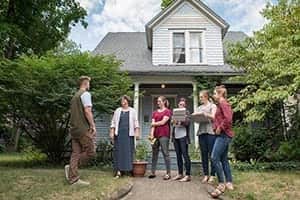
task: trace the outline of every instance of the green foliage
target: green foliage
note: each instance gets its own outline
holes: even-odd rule
[[[196,78],[198,85],[197,87],[201,90],[208,90],[212,93],[215,87],[215,86],[221,84],[224,80],[225,82],[226,78],[221,76],[197,76]]]
[[[161,4],[161,8],[164,9],[168,7],[174,0],[162,0]]]
[[[139,141],[136,147],[135,155],[135,159],[138,161],[146,161],[147,159],[148,151],[148,147],[146,142],[144,141]]]
[[[67,55],[62,55],[50,53],[42,57],[32,56],[24,56],[14,61],[4,60],[0,61],[0,108],[1,118],[7,120],[6,123],[15,125],[21,127],[26,134],[34,143],[37,147],[47,154],[49,160],[53,162],[61,162],[65,147],[68,143],[69,113],[70,101],[77,88],[77,81],[80,75],[87,75],[92,77],[91,86],[91,91],[93,98],[93,107],[96,111],[96,115],[103,112],[110,113],[119,105],[119,97],[127,93],[132,84],[127,75],[119,71],[120,62],[113,57],[107,56],[93,56],[87,53]]]
[[[282,102],[289,97],[299,92],[300,86],[300,7],[300,0],[279,0],[277,4],[271,5],[269,3],[262,13],[268,22],[261,30],[255,33],[253,37],[247,38],[244,42],[233,45],[229,47],[228,56],[228,61],[239,69],[244,71],[245,75],[237,79],[242,80],[249,86],[244,89],[233,99],[235,110],[244,112],[246,121],[261,121],[266,118],[266,114],[270,112],[275,104]]]
[[[4,56],[7,58],[13,58],[22,54],[34,53],[40,55],[57,46],[66,39],[71,29],[71,26],[75,26],[79,21],[85,28],[88,23],[84,20],[87,13],[76,0],[50,0],[46,1],[32,0],[2,0],[0,3],[0,56]]]
[[[232,163],[232,167],[236,170],[243,171],[249,171],[253,170],[258,171],[283,171],[296,170],[300,170],[300,162],[265,162],[257,163],[251,162],[253,163],[239,162],[234,162],[236,163]]]
[[[47,155],[40,150],[36,148],[33,146],[28,146],[24,151],[24,157],[26,162],[31,164],[32,165],[40,165],[44,164],[47,160]]]
[[[286,141],[281,143],[280,146],[276,152],[275,151],[274,157],[276,160],[283,161],[288,161],[292,160],[296,161],[300,161],[300,138],[299,138],[296,140],[290,141]]]
[[[102,140],[101,139],[97,145],[97,152],[96,156],[90,163],[91,165],[96,166],[102,166],[100,167],[107,166],[111,166],[113,161],[113,146],[110,142]]]
[[[6,146],[4,144],[0,144],[0,153],[2,153],[6,151]]]
[[[200,147],[196,147],[195,144],[191,143],[193,144],[189,144],[189,153],[191,160],[195,161],[200,160]]]

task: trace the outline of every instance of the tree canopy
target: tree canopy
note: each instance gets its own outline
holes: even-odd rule
[[[162,0],[161,4],[161,8],[164,9],[168,7],[174,0]]]
[[[261,14],[267,19],[267,23],[261,30],[254,33],[253,37],[247,38],[244,42],[234,45],[229,48],[228,61],[238,69],[243,70],[245,74],[237,78],[249,85],[239,93],[233,100],[236,110],[244,112],[246,116],[246,121],[259,121],[264,119],[267,113],[271,112],[275,105],[286,100],[289,97],[299,93],[300,85],[300,0],[280,0],[277,4],[273,5],[269,3]]]
[[[86,12],[76,0],[0,0],[0,57],[14,58],[24,53],[33,53],[39,55],[41,55],[47,51],[56,47],[59,43],[64,41],[70,31],[72,26],[80,22],[84,27],[88,26],[85,20]]]

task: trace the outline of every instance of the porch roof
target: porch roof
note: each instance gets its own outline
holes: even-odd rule
[[[121,67],[121,71],[126,71],[130,74],[137,75],[141,75],[145,74],[150,75],[190,75],[194,76],[206,74],[211,75],[219,74],[222,75],[230,75],[241,74],[241,71],[234,70],[229,64],[221,65],[162,65],[156,66],[152,64],[152,54],[151,49],[147,48],[147,44],[145,32],[121,32],[113,33],[109,32],[98,45],[92,53],[95,54],[111,55],[115,55],[117,59],[121,60],[123,63]],[[225,37],[223,41],[225,43],[233,43],[244,39],[248,36],[242,32],[228,32]]]

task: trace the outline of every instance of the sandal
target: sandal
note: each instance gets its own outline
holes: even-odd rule
[[[191,181],[191,176],[189,175],[187,175],[180,180],[178,181],[181,182],[187,182]]]
[[[179,180],[183,178],[183,175],[179,175],[179,174],[173,178],[171,179],[174,181]]]
[[[217,198],[225,192],[225,187],[226,189],[225,185],[221,184],[219,184],[215,190],[213,191],[214,192],[208,193],[212,196],[210,197]]]
[[[215,181],[215,177],[214,176],[210,176],[207,182],[209,182],[207,183],[213,185]]]
[[[163,180],[168,180],[172,177],[168,174],[166,174],[163,178]]]
[[[204,176],[204,177],[201,182],[201,183],[205,184],[203,183],[207,183],[208,179],[209,179],[208,176]]]
[[[150,179],[152,179],[156,177],[156,175],[154,174],[152,174],[147,177]]]
[[[229,183],[226,183],[226,188],[229,190],[234,190],[233,184],[231,182],[227,182]]]

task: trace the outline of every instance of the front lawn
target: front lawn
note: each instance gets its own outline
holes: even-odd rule
[[[234,178],[235,190],[231,192],[227,192],[226,195],[236,200],[293,200],[300,199],[300,171],[271,171],[267,172],[247,171],[243,172],[239,171],[234,171]]]
[[[63,169],[28,169],[16,168],[0,167],[0,199],[15,200],[61,200],[59,199],[68,200],[78,200],[87,199],[91,200],[102,199],[110,193],[128,181],[128,178],[123,178],[115,181],[112,177],[112,173],[107,171],[102,171],[99,169],[85,169],[80,171],[82,179],[90,181],[91,185],[87,187],[70,186],[65,179]]]

